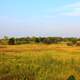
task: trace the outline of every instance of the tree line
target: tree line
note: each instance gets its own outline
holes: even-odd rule
[[[75,45],[80,46],[80,38],[76,38],[72,37],[68,38],[58,37],[25,37],[17,38],[11,37],[13,38],[9,38],[6,36],[2,39],[0,39],[0,44],[4,44],[5,46],[5,44],[14,45],[24,44],[37,43],[50,44],[54,44],[65,43],[69,46],[74,46]]]

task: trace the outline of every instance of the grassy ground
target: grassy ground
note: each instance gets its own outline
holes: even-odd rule
[[[75,80],[80,80],[80,51],[80,47],[69,47],[65,45],[51,45],[35,44],[30,44],[26,45],[17,45],[11,46],[7,45],[5,46],[1,45],[0,48],[0,80],[67,80],[68,77],[72,75],[77,79]]]

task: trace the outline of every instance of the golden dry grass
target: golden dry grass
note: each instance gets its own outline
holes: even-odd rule
[[[48,50],[55,51],[53,50],[57,51],[61,51],[64,52],[62,51],[71,52],[80,52],[80,47],[72,46],[68,46],[59,44],[53,45],[55,44],[50,45],[40,44],[29,44],[25,45],[1,45],[0,48],[0,52],[20,52],[33,51],[45,51],[43,50],[47,51]]]
[[[22,69],[26,66],[29,65],[29,67],[34,66],[32,69],[31,67],[32,71],[38,72],[36,70],[38,66],[40,69],[40,71],[38,73],[39,75],[36,74],[37,79],[28,79],[31,80],[67,80],[67,79],[70,75],[74,75],[76,79],[76,80],[80,80],[80,61],[79,63],[80,59],[80,47],[71,46],[61,45],[63,44],[58,44],[54,45],[54,44],[49,45],[43,44],[28,44],[26,45],[1,45],[0,48],[0,59],[1,57],[0,61],[0,65],[4,67],[2,68],[0,66],[1,71],[3,70],[4,74],[0,72],[0,74],[5,76],[5,71],[6,66],[10,65],[11,69],[12,69],[14,70],[12,71],[17,73],[16,71],[16,67],[14,66],[18,65],[20,67],[19,71],[20,73],[20,71],[24,73],[25,76],[27,74],[23,72],[24,71],[26,71],[27,68],[25,68],[25,70],[22,71]],[[31,60],[31,62],[29,63],[25,63],[29,61],[29,60]],[[12,77],[13,73],[10,72],[9,72]],[[6,77],[2,78],[1,79],[5,80]],[[11,80],[11,78],[7,78],[10,80]],[[25,79],[20,79],[23,80]],[[17,78],[16,80],[18,80]],[[43,79],[40,79],[41,78]]]

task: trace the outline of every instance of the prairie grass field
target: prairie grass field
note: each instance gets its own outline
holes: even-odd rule
[[[73,75],[76,79],[76,80],[80,80],[80,47],[71,46],[61,45],[63,44],[58,44],[54,45],[54,44],[49,45],[43,44],[28,44],[26,45],[1,45],[0,48],[0,80],[67,80],[69,76]]]

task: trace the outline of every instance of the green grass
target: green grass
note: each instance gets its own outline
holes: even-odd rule
[[[41,50],[43,51],[32,51],[20,52],[22,53],[18,52],[0,52],[0,80],[67,80],[69,76],[73,75],[76,79],[76,80],[80,80],[80,60],[79,56],[80,56],[79,52],[76,54],[75,52],[74,54],[63,51],[64,52],[54,51],[56,50],[52,51],[45,51]]]

